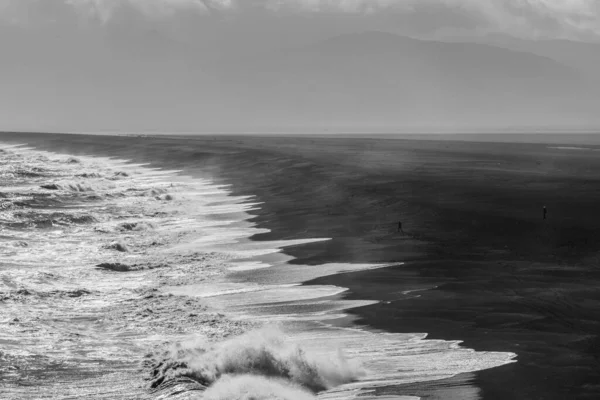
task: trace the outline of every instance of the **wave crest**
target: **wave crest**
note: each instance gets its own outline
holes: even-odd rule
[[[155,388],[169,380],[185,377],[189,378],[207,387],[222,387],[227,385],[216,385],[222,377],[229,376],[250,375],[263,379],[267,378],[285,381],[289,385],[295,385],[315,393],[355,381],[365,374],[362,368],[346,359],[340,350],[332,357],[311,355],[299,347],[288,343],[284,334],[276,328],[264,328],[217,343],[208,343],[203,340],[190,341],[176,344],[158,359],[153,368],[153,381],[151,386]]]
[[[129,231],[144,231],[151,230],[155,229],[155,225],[150,222],[145,221],[141,221],[139,222],[128,222],[122,223],[117,226],[117,230],[122,232]]]
[[[61,184],[55,183],[40,185],[42,189],[50,190],[54,190],[58,191],[59,190],[77,192],[91,192],[95,190],[91,185],[83,183],[75,182],[66,182]]]
[[[96,269],[118,272],[130,272],[150,270],[162,268],[168,268],[168,266],[164,264],[158,264],[144,263],[129,265],[116,262],[112,263],[111,262],[107,263],[103,263],[96,265]]]

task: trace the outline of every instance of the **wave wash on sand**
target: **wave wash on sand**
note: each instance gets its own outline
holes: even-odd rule
[[[343,300],[344,288],[329,286],[299,286],[302,281],[339,272],[381,267],[374,265],[331,264],[316,266],[289,265],[289,257],[278,255],[282,247],[325,239],[267,242],[251,242],[250,236],[266,231],[255,227],[247,212],[257,205],[249,197],[232,197],[224,186],[178,173],[106,158],[60,155],[29,148],[0,144],[0,344],[0,377],[2,392],[12,399],[85,397],[108,399],[168,398],[238,399],[286,399],[376,397],[374,388],[440,379],[513,362],[514,354],[477,352],[461,347],[458,342],[425,339],[425,334],[387,334],[334,326],[329,322],[344,315],[345,309],[370,303]]]

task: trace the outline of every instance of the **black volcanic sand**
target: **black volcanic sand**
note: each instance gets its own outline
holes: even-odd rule
[[[434,384],[405,386],[392,392],[429,398],[460,397],[451,387],[474,384],[482,399],[600,399],[600,258],[600,153],[593,150],[560,150],[541,144],[525,144],[369,139],[220,137],[170,138],[98,137],[94,136],[0,134],[0,140],[30,143],[71,153],[109,155],[210,176],[233,185],[233,195],[254,195],[264,203],[253,221],[273,231],[253,238],[259,240],[331,237],[331,241],[287,248],[297,263],[352,262],[397,263],[394,267],[322,278],[307,284],[332,284],[351,288],[349,298],[384,300],[379,304],[352,310],[361,324],[396,332],[428,332],[431,338],[464,340],[466,346],[479,350],[517,352],[518,363]],[[397,221],[402,220],[405,235],[396,232]],[[544,204],[548,210],[548,220],[541,219]],[[402,292],[419,289],[411,298]]]

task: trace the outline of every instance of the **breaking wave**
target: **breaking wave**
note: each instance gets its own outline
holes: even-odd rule
[[[81,173],[83,174],[78,174],[74,176],[78,178],[90,179],[97,178],[101,178],[102,176],[101,174],[95,173]]]
[[[50,223],[67,225],[72,224],[91,224],[97,221],[93,215],[85,214],[73,214],[62,212],[41,213],[35,212],[16,212],[14,215],[15,218],[27,221],[33,224],[45,223],[50,222]]]
[[[77,298],[91,294],[91,291],[84,289],[62,290],[57,290],[45,292],[36,292],[25,289],[16,290],[4,292],[0,292],[0,302],[26,302],[30,298],[44,299],[49,298]]]
[[[299,285],[303,281],[334,273],[378,267],[366,265],[329,264],[316,266],[291,266],[280,248],[327,239],[263,242],[251,241],[249,237],[266,231],[256,228],[246,212],[256,206],[251,197],[237,197],[212,182],[98,157],[69,158],[31,149],[0,148],[0,342],[4,344],[0,358],[0,373],[10,367],[4,388],[7,398],[27,399],[44,390],[59,398],[140,398],[159,393],[167,395],[201,390],[203,399],[312,399],[321,392],[341,391],[344,400],[360,393],[361,387],[440,379],[460,373],[495,367],[513,361],[510,353],[478,353],[461,347],[455,342],[425,340],[425,335],[388,336],[355,329],[345,331],[320,324],[327,318],[343,316],[343,310],[360,303],[341,299],[343,288]],[[253,274],[234,282],[226,277],[231,272]],[[276,320],[283,321],[283,329],[262,327]],[[359,388],[354,392],[343,392],[348,387]],[[329,350],[343,346],[345,352]]]
[[[80,159],[79,159],[75,157],[70,157],[65,160],[65,163],[70,164],[79,164],[81,163]]]
[[[114,242],[106,246],[107,249],[113,250],[121,252],[128,252],[130,251],[128,247],[125,243],[118,242]]]
[[[89,183],[81,182],[63,182],[59,183],[52,183],[40,185],[42,189],[57,191],[61,190],[64,191],[78,192],[82,193],[94,191],[98,189],[93,185]],[[103,189],[105,189],[110,186],[106,185]]]
[[[100,269],[118,272],[125,272],[140,271],[156,269],[161,268],[168,268],[168,265],[160,264],[148,264],[150,263],[142,264],[136,264],[130,265],[119,263],[103,263],[95,266]]]
[[[347,360],[340,350],[335,357],[323,358],[318,355],[309,353],[298,346],[290,344],[282,332],[273,328],[265,328],[213,344],[200,339],[175,344],[161,356],[157,358],[152,369],[153,380],[151,385],[154,389],[166,381],[183,377],[189,378],[206,387],[214,386],[224,377],[245,375],[244,379],[232,381],[238,385],[259,389],[265,378],[277,379],[279,383],[271,384],[267,387],[287,388],[291,390],[296,387],[316,393],[355,381],[364,375],[364,371],[357,365]],[[221,393],[226,384],[218,384],[214,394]],[[250,376],[263,378],[258,382],[252,382]],[[229,378],[227,382],[232,383]]]
[[[122,231],[140,231],[151,230],[155,228],[154,224],[150,222],[146,221],[142,221],[138,222],[130,222],[122,223],[118,225],[117,230]]]

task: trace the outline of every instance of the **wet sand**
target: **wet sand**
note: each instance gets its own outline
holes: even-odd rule
[[[285,252],[297,258],[296,263],[317,265],[326,262],[398,263],[394,267],[322,278],[312,283],[333,284],[351,288],[350,298],[382,300],[380,304],[352,310],[361,324],[396,332],[428,332],[432,338],[464,340],[466,345],[477,350],[517,352],[518,363],[435,384],[395,388],[393,392],[435,398],[443,386],[448,398],[462,398],[468,386],[473,399],[591,399],[600,396],[600,339],[600,273],[598,262],[600,215],[597,210],[600,198],[600,162],[594,149],[569,149],[541,144],[507,144],[366,139],[213,137],[144,139],[59,136],[46,141],[44,145],[54,150],[65,148],[145,161],[152,161],[170,145],[175,157],[160,161],[169,168],[193,165],[201,173],[207,173],[233,185],[233,195],[256,195],[264,204],[255,212],[257,225],[271,229],[271,233],[254,236],[255,240],[299,239],[309,237],[333,237],[331,241],[287,248]],[[2,140],[45,140],[43,136],[3,135]],[[397,221],[402,220],[406,235],[396,233]],[[139,140],[152,141],[142,148],[132,145]],[[544,204],[548,210],[548,220],[541,219]]]

